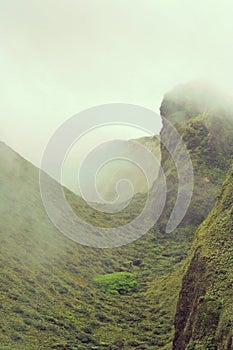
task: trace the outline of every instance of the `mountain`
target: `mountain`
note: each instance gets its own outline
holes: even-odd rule
[[[174,91],[167,94],[162,102],[161,113],[174,124],[175,128],[180,132],[191,156],[194,168],[194,197],[191,206],[180,226],[172,233],[166,234],[164,228],[174,205],[177,192],[177,175],[175,166],[165,147],[161,145],[161,160],[168,185],[168,197],[165,210],[159,223],[140,239],[123,247],[108,249],[91,248],[73,242],[59,232],[50,221],[43,206],[39,189],[39,171],[8,147],[0,142],[0,244],[0,315],[2,319],[0,337],[0,349],[77,349],[81,350],[106,349],[170,350],[174,333],[173,324],[178,297],[182,282],[184,261],[193,238],[193,232],[210,211],[220,192],[221,184],[227,168],[231,162],[233,131],[230,107],[226,111],[213,108],[196,107],[196,101],[193,94],[197,87],[193,87],[189,100],[189,108],[183,99],[174,101]],[[140,213],[146,198],[144,194],[137,194],[123,213],[111,215],[90,209],[82,199],[64,188],[66,197],[72,208],[80,217],[94,225],[104,227],[119,226],[130,221]],[[172,142],[172,135],[167,135],[165,125],[161,132],[162,139]],[[183,86],[175,89],[181,90],[179,97],[188,95],[188,89]],[[176,115],[175,122],[173,116],[178,111],[184,118]]]
[[[116,187],[117,182],[121,179],[127,179],[131,182],[134,193],[147,193],[147,182],[143,173],[139,167],[126,159],[115,159],[104,164],[98,172],[96,178],[96,184],[99,194],[105,199],[111,201],[115,200],[117,196]],[[62,183],[73,192],[80,195],[80,189],[78,185],[78,171],[80,168],[83,157],[82,153],[84,153],[83,147],[79,148],[79,141],[72,149],[67,156],[64,162],[62,172]],[[135,148],[140,144],[150,150],[154,154],[159,162],[160,160],[160,145],[159,138],[148,136],[147,137],[143,137],[132,140],[125,141],[124,146],[124,153],[129,155],[129,159],[133,158],[133,154],[135,154]],[[122,191],[122,196],[121,201],[127,201],[131,195],[127,189]],[[153,176],[154,181],[158,175],[152,163],[149,170]],[[116,144],[115,150],[116,152],[118,146]],[[84,187],[89,185],[83,183]],[[75,177],[75,168],[77,174]],[[95,201],[95,197],[91,200]]]
[[[39,174],[37,169],[1,142],[0,147],[0,193],[1,197],[0,214],[0,247],[0,315],[2,319],[0,337],[0,348],[5,349],[130,349],[153,349],[159,346],[164,347],[172,342],[172,321],[174,313],[174,303],[167,308],[167,302],[160,303],[162,292],[160,285],[162,277],[169,291],[174,285],[170,286],[166,275],[185,257],[185,245],[162,236],[155,227],[139,240],[126,246],[110,249],[99,249],[82,246],[68,239],[57,230],[50,221],[42,204],[39,189]],[[79,211],[87,220],[92,213],[81,199],[65,189],[68,200]],[[107,274],[113,278],[114,293],[104,292],[98,278]],[[122,220],[128,220],[137,213],[140,196],[124,216],[115,217],[115,223],[122,224]],[[137,285],[136,289],[130,290],[130,283],[124,281],[125,273],[130,273]],[[95,218],[95,222],[104,225],[109,225],[108,218],[101,214]],[[175,285],[178,294],[180,278]]]
[[[207,218],[198,229],[196,235],[196,239],[186,269],[179,298],[175,320],[175,335],[173,345],[173,350],[207,350],[233,350],[233,248],[232,244],[233,228],[233,165],[225,181],[219,198],[213,209]]]
[[[129,179],[134,189],[134,193],[147,193],[147,182],[145,177],[141,170],[137,166],[130,162],[125,160],[116,160],[106,165],[103,169],[99,174],[97,181],[97,186],[102,196],[108,200],[113,200],[116,198],[116,194],[115,189],[117,181],[124,178]],[[133,140],[128,140],[128,150],[129,154],[133,154],[135,147],[135,142],[141,144],[153,153],[154,153],[159,163],[160,160],[160,143],[157,137],[143,137]],[[153,168],[153,163],[149,170],[153,176],[154,182],[157,176],[157,172]],[[122,199],[126,201],[130,198],[127,197],[127,191],[125,191],[125,197]]]
[[[226,173],[229,168],[233,158],[233,101],[222,96],[219,92],[205,84],[194,82],[178,86],[165,95],[160,109],[162,117],[169,121],[180,134],[186,147],[187,147],[192,163],[194,175],[194,185],[192,199],[188,211],[179,227],[179,236],[183,230],[186,236],[192,236],[195,229],[206,217],[213,206],[220,189]],[[177,170],[175,164],[165,146],[161,143],[161,164],[166,176],[168,196],[166,206],[159,224],[161,230],[164,231],[167,221],[170,216],[176,200],[178,184]],[[163,127],[161,133],[161,137],[167,144],[172,146],[176,138],[175,134],[170,132],[169,128]],[[185,174],[186,170],[184,161],[181,171]]]

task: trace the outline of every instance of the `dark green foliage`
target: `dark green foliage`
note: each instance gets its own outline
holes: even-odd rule
[[[176,317],[175,325],[176,329],[173,349],[185,350],[188,342],[190,342],[187,349],[189,349],[190,344],[196,344],[194,349],[201,350],[209,349],[214,350],[220,349],[227,350],[232,350],[233,330],[233,315],[232,311],[233,305],[233,273],[232,269],[233,263],[233,249],[232,244],[233,222],[233,167],[232,167],[225,182],[219,199],[210,214],[197,231],[197,236],[190,262],[183,280]]]
[[[192,341],[188,344],[187,349],[188,350],[195,350],[196,348],[196,343],[193,341]]]

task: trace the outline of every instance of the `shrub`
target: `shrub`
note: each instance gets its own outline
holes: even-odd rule
[[[12,325],[11,325],[14,330],[19,332],[23,332],[26,331],[27,328],[25,324],[20,322],[14,322],[16,323],[12,323]]]
[[[196,348],[196,343],[193,341],[192,341],[188,344],[187,349],[188,350],[195,350]]]
[[[111,293],[112,294],[119,294],[117,293],[123,294],[135,291],[137,290],[137,283],[133,274],[132,273],[124,272],[118,272],[104,275],[100,275],[94,278],[94,280],[99,286],[102,291]]]

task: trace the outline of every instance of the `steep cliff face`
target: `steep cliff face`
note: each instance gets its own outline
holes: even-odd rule
[[[187,84],[176,88],[167,94],[165,96],[161,106],[161,115],[169,121],[174,126],[181,136],[189,152],[192,161],[194,174],[194,190],[191,204],[187,213],[180,227],[185,229],[187,236],[192,230],[190,229],[186,230],[188,225],[196,227],[205,219],[214,204],[227,170],[231,164],[233,153],[233,104],[226,99],[217,92],[207,86],[201,86],[198,84]],[[176,167],[166,147],[162,144],[161,147],[161,163],[166,176],[168,192],[166,206],[160,224],[160,229],[164,230],[165,225],[169,217],[174,206],[177,194],[178,180]],[[161,138],[165,140],[171,145],[174,141],[175,136],[169,132],[164,124],[161,133]]]
[[[216,204],[210,214],[197,231],[197,237],[193,249],[183,280],[176,313],[175,322],[175,335],[173,343],[173,350],[233,350],[233,344],[233,248],[232,244],[233,232],[233,165],[223,185],[221,194]]]

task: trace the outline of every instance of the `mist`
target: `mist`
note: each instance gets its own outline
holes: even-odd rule
[[[0,139],[10,146],[35,165],[39,167],[43,152],[50,138],[58,127],[69,118],[82,110],[96,105],[116,102],[136,104],[158,112],[164,94],[176,85],[187,81],[203,79],[217,86],[229,95],[232,95],[233,27],[232,19],[233,3],[227,0],[219,1],[178,1],[160,0],[132,1],[114,0],[60,1],[39,2],[35,0],[0,1],[1,31],[0,58],[1,80],[0,90],[1,94],[0,111],[1,118]],[[122,138],[127,139],[147,136],[132,130]],[[155,134],[159,133],[161,126],[161,120],[157,119]]]

